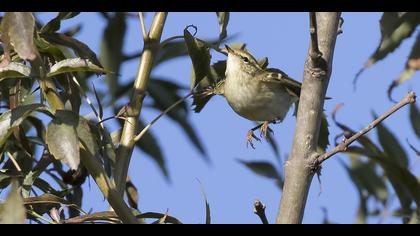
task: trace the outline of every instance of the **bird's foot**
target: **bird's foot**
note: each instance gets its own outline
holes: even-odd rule
[[[269,127],[269,123],[271,123],[267,121],[265,122],[261,125],[261,132],[260,137],[264,136],[266,139],[268,136],[269,131],[270,133],[274,134],[274,131]]]
[[[247,144],[247,148],[249,144],[253,149],[255,149],[253,142],[253,138],[254,139],[258,141],[261,141],[261,139],[257,137],[254,133],[254,130],[250,129],[252,130],[249,130],[249,131],[246,138]]]

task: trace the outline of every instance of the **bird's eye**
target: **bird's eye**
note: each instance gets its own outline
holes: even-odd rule
[[[248,58],[244,56],[241,56],[241,58],[245,63],[249,63],[250,62]]]

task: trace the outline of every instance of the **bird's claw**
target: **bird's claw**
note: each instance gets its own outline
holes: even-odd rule
[[[253,131],[254,130],[249,130],[249,132],[248,132],[246,140],[247,140],[247,148],[249,144],[254,150],[255,148],[255,147],[253,143],[253,139],[258,140],[256,141],[261,141],[261,139],[256,136]]]

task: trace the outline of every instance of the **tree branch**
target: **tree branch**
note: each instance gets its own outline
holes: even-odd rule
[[[144,42],[144,47],[137,75],[133,87],[133,91],[130,102],[127,106],[128,108],[127,112],[128,114],[123,127],[120,141],[120,145],[117,151],[115,168],[114,173],[115,182],[117,186],[118,192],[122,195],[124,194],[126,179],[129,165],[135,142],[134,141],[134,136],[136,135],[138,123],[138,119],[141,111],[146,89],[156,53],[159,47],[159,43],[167,16],[167,13],[160,12],[155,14],[152,25],[148,34],[149,40]]]
[[[351,137],[347,139],[346,139],[332,150],[316,158],[315,163],[315,167],[319,166],[323,162],[336,154],[341,152],[345,152],[347,150],[348,146],[374,128],[384,120],[391,115],[403,107],[416,101],[416,96],[415,92],[409,92],[401,101],[396,104],[389,110],[379,117],[366,127]]]
[[[310,13],[311,37],[310,46],[305,65],[304,76],[298,110],[294,138],[291,152],[288,160],[285,164],[285,181],[276,223],[301,223],[311,182],[314,174],[310,167],[314,155],[317,154],[316,150],[318,143],[319,130],[322,116],[324,101],[328,85],[332,67],[333,55],[339,22],[340,13]]]
[[[254,212],[260,219],[263,224],[269,224],[269,223],[266,216],[265,211],[266,207],[260,200],[256,200],[254,203]]]

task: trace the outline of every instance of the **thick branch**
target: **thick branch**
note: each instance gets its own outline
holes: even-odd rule
[[[158,48],[167,15],[167,13],[160,13],[155,14],[152,25],[148,34],[148,40],[144,42],[144,49],[141,58],[141,60],[135,81],[133,87],[134,88],[128,108],[127,118],[123,128],[119,147],[117,151],[116,162],[114,176],[118,191],[122,196],[124,192],[128,169],[135,142],[133,141],[137,131],[138,120],[142,107],[142,103],[144,98],[150,73],[153,65],[154,58]]]
[[[313,172],[310,167],[310,163],[316,151],[325,96],[328,85],[332,67],[333,55],[337,33],[340,13],[312,13],[310,14],[311,36],[310,46],[305,65],[304,76],[298,110],[293,144],[291,153],[288,160],[285,164],[285,181],[283,191],[276,223],[301,223],[311,182],[313,177]],[[319,57],[313,56],[320,55]]]
[[[410,92],[399,102],[396,104],[389,110],[379,117],[366,127],[351,137],[345,140],[334,148],[334,149],[316,158],[316,166],[319,166],[323,162],[334,155],[341,152],[345,152],[349,146],[350,145],[355,141],[377,126],[379,124],[388,117],[403,107],[416,101],[416,96],[415,92]]]

